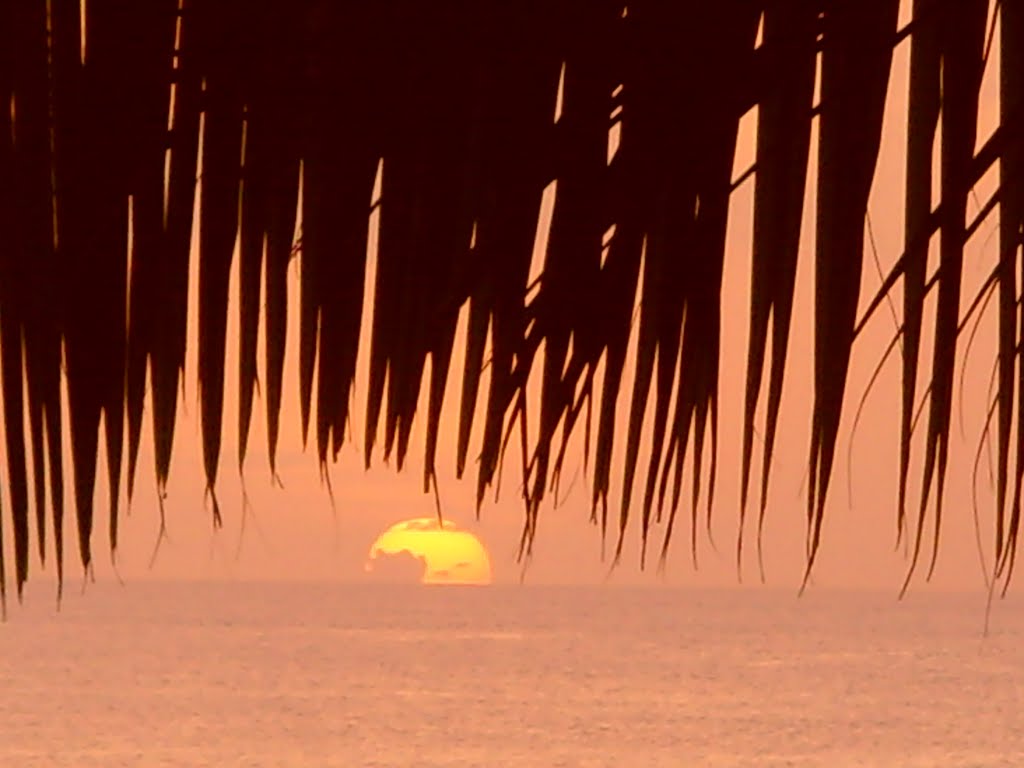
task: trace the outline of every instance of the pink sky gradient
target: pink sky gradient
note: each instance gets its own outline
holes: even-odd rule
[[[320,481],[314,449],[303,453],[299,434],[297,356],[298,262],[292,263],[288,351],[278,466],[284,488],[273,486],[267,465],[263,401],[257,396],[244,485],[252,505],[241,544],[242,485],[237,474],[237,257],[232,280],[223,447],[218,492],[225,528],[213,533],[210,508],[205,505],[196,395],[195,322],[191,329],[184,410],[180,412],[166,505],[169,536],[151,570],[148,564],[159,527],[148,416],[131,514],[123,520],[117,567],[124,579],[359,579],[368,549],[378,533],[398,520],[434,514],[434,497],[421,493],[424,396],[407,465],[400,475],[377,460],[373,469],[364,473],[361,451],[350,441],[330,470],[336,509]],[[846,469],[852,418],[875,364],[896,328],[888,307],[881,308],[856,346],[823,539],[814,585],[898,589],[907,566],[902,553],[894,550],[900,365],[897,351],[880,376],[852,444],[852,479]],[[683,507],[666,572],[639,571],[638,525],[631,523],[624,560],[610,578],[613,583],[737,585],[734,551],[737,528],[742,409],[748,322],[753,182],[748,180],[735,194],[730,214],[723,301],[723,342],[720,393],[720,457],[714,520],[716,552],[700,534],[700,569],[694,572],[689,555],[689,511]],[[805,483],[812,397],[813,211],[815,136],[789,360],[766,527],[765,554],[769,585],[796,588],[804,570]],[[988,379],[994,356],[995,315],[991,311],[982,323],[955,409],[963,398],[963,434],[954,420],[942,547],[933,585],[945,589],[983,589],[971,509],[971,470],[986,411]],[[501,499],[486,503],[479,524],[473,520],[475,465],[461,483],[454,475],[455,435],[466,314],[464,309],[449,382],[438,457],[438,476],[444,513],[481,537],[490,550],[496,583],[517,581],[522,570],[515,560],[522,518],[517,461],[507,461]],[[583,476],[580,438],[567,463],[564,486],[573,486],[556,510],[549,500],[541,514],[535,555],[527,573],[528,583],[599,583],[608,576],[609,563],[601,561],[600,531],[588,524],[590,478]],[[908,41],[896,49],[882,150],[870,205],[870,223],[883,271],[892,265],[901,252]],[[967,249],[963,305],[965,309],[996,259],[995,215],[980,228]],[[998,45],[988,63],[983,90],[979,145],[993,132],[998,114]],[[106,487],[98,482],[95,543],[97,579],[114,579],[106,544]],[[362,435],[369,333],[363,335],[355,394],[353,435]],[[983,542],[990,561],[993,498],[983,463],[978,486]],[[752,163],[756,118],[752,112],[743,119],[736,176]],[[745,583],[757,582],[754,542],[756,507],[748,514]],[[869,251],[862,288],[862,308],[881,282]],[[620,394],[617,456],[623,453],[628,397]],[[972,216],[996,187],[995,172],[980,183]],[[919,440],[911,472],[911,511],[920,491]],[[68,572],[72,586],[80,575],[75,548],[69,547]],[[614,509],[621,489],[621,471],[612,472]],[[925,382],[931,341],[927,324],[922,378]],[[196,272],[193,268],[190,318],[195,320]],[[52,566],[43,577],[33,563],[34,582],[52,579]],[[901,24],[909,20],[909,2],[902,3]],[[72,543],[73,516],[68,514],[66,535]],[[631,389],[632,355],[623,392]],[[654,531],[654,552],[661,543],[660,527]],[[755,444],[755,488],[760,458]],[[901,301],[898,287],[892,298],[898,311]],[[914,589],[923,589],[923,568]]]

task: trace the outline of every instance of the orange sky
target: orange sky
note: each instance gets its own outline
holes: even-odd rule
[[[364,473],[359,449],[350,442],[331,471],[336,510],[320,482],[314,450],[303,454],[299,434],[296,350],[298,293],[296,262],[291,268],[290,329],[278,465],[284,489],[272,486],[266,462],[263,405],[257,394],[245,484],[252,507],[241,546],[241,483],[236,473],[237,353],[237,257],[229,324],[225,428],[218,492],[226,527],[214,534],[204,499],[196,393],[195,324],[191,327],[184,410],[180,412],[166,506],[169,534],[152,569],[147,566],[159,530],[148,419],[131,515],[123,520],[118,569],[123,578],[358,579],[365,556],[376,535],[396,520],[434,514],[434,499],[421,492],[422,417],[417,421],[408,468],[401,475],[380,464]],[[846,461],[852,417],[870,375],[896,324],[885,308],[871,322],[855,350],[843,429],[814,585],[899,588],[906,566],[894,548],[897,465],[899,361],[894,356],[878,381],[852,446],[852,498],[848,497]],[[714,528],[718,554],[701,535],[701,568],[694,573],[688,553],[688,515],[684,509],[664,581],[673,584],[736,585],[733,551],[738,517],[739,459],[747,335],[753,184],[749,180],[735,194],[730,215],[723,300],[723,343],[720,391],[720,457]],[[794,321],[766,531],[765,550],[769,584],[795,588],[804,568],[804,481],[810,424],[813,274],[813,202],[806,205]],[[971,513],[971,468],[984,417],[989,372],[994,356],[994,313],[984,320],[965,379],[963,435],[954,422],[942,549],[934,584],[942,588],[981,589],[982,583]],[[480,524],[473,521],[474,466],[462,483],[454,478],[455,430],[463,347],[459,337],[452,366],[439,449],[438,474],[444,512],[488,544],[496,582],[517,581],[521,568],[514,562],[523,511],[515,490],[518,468],[509,461],[501,500],[486,504]],[[589,478],[583,478],[579,439],[565,478],[580,474],[557,510],[549,502],[542,511],[535,555],[526,579],[531,582],[601,582],[609,569],[600,559],[600,534],[589,524]],[[881,156],[870,205],[871,225],[883,270],[896,261],[902,246],[903,159],[909,45],[905,42],[896,50]],[[969,244],[964,282],[965,308],[996,257],[993,216]],[[979,146],[992,133],[998,112],[998,50],[990,59],[983,88]],[[632,525],[625,558],[610,580],[617,583],[662,583],[654,568],[639,573],[637,527]],[[113,579],[106,546],[105,512],[100,512],[94,536],[97,579]],[[368,338],[363,334],[352,433],[362,434]],[[736,175],[752,163],[756,117],[752,112],[743,119]],[[983,543],[990,550],[991,493],[983,473],[977,494],[982,506]],[[881,281],[869,254],[862,287],[862,307]],[[979,208],[996,187],[994,172],[977,189]],[[757,578],[751,545],[744,570],[748,583]],[[627,399],[620,395],[619,434],[624,435]],[[72,583],[79,573],[73,546],[67,564]],[[106,510],[106,488],[98,482],[98,510]],[[190,319],[196,319],[194,268]],[[912,465],[912,503],[920,488]],[[613,499],[618,499],[620,475],[613,473]],[[901,24],[909,20],[909,2],[902,3]],[[33,563],[34,581],[46,581]]]

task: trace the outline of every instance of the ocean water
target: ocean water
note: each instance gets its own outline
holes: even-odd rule
[[[1024,602],[1013,597],[996,606],[990,636],[983,638],[984,594],[918,594],[899,604],[891,594],[817,591],[799,599],[787,592],[760,590],[695,591],[621,588],[352,586],[295,584],[135,584],[91,584],[84,596],[70,595],[58,615],[47,590],[37,588],[0,628],[0,766],[505,766],[1024,766]]]

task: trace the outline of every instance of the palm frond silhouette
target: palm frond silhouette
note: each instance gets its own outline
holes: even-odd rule
[[[0,592],[5,592],[3,554],[12,551],[18,594],[28,574],[31,507],[41,556],[51,527],[62,574],[63,434],[69,429],[80,559],[90,565],[101,422],[111,488],[135,485],[145,400],[150,397],[157,486],[167,486],[185,359],[190,258],[198,258],[198,376],[204,469],[216,519],[225,381],[229,276],[239,243],[239,465],[245,463],[257,381],[260,314],[266,327],[263,367],[270,468],[275,471],[288,312],[298,312],[302,435],[312,433],[321,465],[336,457],[346,435],[357,354],[370,356],[364,452],[406,461],[424,371],[430,363],[424,486],[430,488],[459,309],[468,304],[468,332],[458,420],[457,473],[466,471],[473,428],[482,430],[477,501],[495,484],[508,443],[520,436],[528,551],[543,502],[559,476],[569,434],[594,428],[591,502],[595,518],[619,540],[637,508],[645,550],[652,520],[666,516],[663,557],[679,510],[689,506],[694,557],[701,499],[712,505],[716,478],[719,355],[725,240],[740,117],[757,107],[752,289],[743,423],[740,516],[752,502],[763,521],[784,382],[808,169],[815,164],[814,393],[807,496],[809,574],[819,547],[858,318],[866,212],[878,157],[894,48],[909,36],[911,52],[905,203],[906,247],[867,313],[902,286],[902,383],[898,524],[918,563],[928,522],[938,545],[961,313],[965,244],[983,217],[998,211],[1000,256],[988,285],[998,299],[998,368],[993,406],[996,461],[995,577],[1008,581],[1016,551],[1024,471],[1024,383],[1017,365],[1024,329],[1018,318],[1021,227],[1024,223],[1024,11],[1017,2],[913,0],[912,21],[900,29],[900,0],[579,0],[338,2],[334,0],[62,0],[5,2],[0,2],[0,363],[7,458],[5,515],[13,522],[13,547],[0,546]],[[1000,127],[976,152],[980,86],[993,47],[1000,53]],[[920,505],[908,510],[913,425],[920,370],[929,370]],[[541,197],[554,181],[557,193],[543,272],[534,292],[528,282]],[[375,286],[366,298],[367,226],[379,167],[383,177]],[[768,377],[761,484],[749,503],[758,394]],[[998,195],[970,222],[967,201],[980,177],[998,166]],[[640,293],[638,348],[632,391],[622,392],[635,298]],[[287,306],[288,265],[296,252],[302,269],[299,307]],[[928,292],[936,293],[932,355],[921,349]],[[358,349],[364,301],[374,306],[370,349]],[[642,426],[651,406],[654,426],[649,458],[641,462]],[[932,203],[935,144],[940,154],[941,201]],[[117,547],[117,492],[108,515],[110,547]],[[526,398],[527,379],[538,369],[540,404]],[[608,519],[614,474],[621,495],[616,520]],[[928,274],[928,248],[939,237],[938,272]],[[476,408],[485,363],[491,371],[482,409]],[[66,379],[70,424],[62,424],[62,377]],[[199,244],[193,255],[191,237],[197,193]],[[615,441],[625,441],[624,464],[612,466]],[[681,499],[685,471],[691,472],[693,499]],[[615,434],[618,410],[628,413],[626,435]],[[301,244],[292,248],[300,198]],[[818,156],[809,148],[817,121]],[[526,444],[528,417],[537,437]]]

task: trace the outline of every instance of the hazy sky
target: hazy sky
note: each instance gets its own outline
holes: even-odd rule
[[[169,534],[152,569],[147,566],[159,530],[148,416],[132,514],[124,519],[117,569],[124,578],[359,579],[367,552],[376,535],[397,520],[434,514],[434,498],[421,493],[424,398],[411,444],[409,465],[400,475],[377,460],[374,470],[364,472],[359,448],[347,443],[331,473],[336,509],[320,481],[314,449],[303,454],[299,434],[297,378],[297,261],[291,265],[290,328],[278,465],[284,488],[273,487],[269,477],[262,401],[257,394],[245,484],[252,507],[241,544],[241,483],[237,473],[237,257],[232,282],[223,445],[218,495],[224,515],[225,529],[214,533],[204,495],[196,394],[195,322],[191,328],[184,408],[179,417],[166,509]],[[880,310],[856,346],[827,517],[814,584],[898,588],[906,568],[902,553],[894,551],[898,432],[899,354],[886,367],[867,405],[852,447],[852,478],[845,469],[852,417],[873,369],[896,327],[890,311]],[[734,195],[730,216],[723,301],[723,344],[720,392],[720,451],[714,529],[717,553],[700,534],[700,569],[694,572],[689,555],[689,513],[683,508],[666,574],[638,570],[638,526],[631,524],[624,561],[611,576],[612,582],[734,585],[742,405],[747,337],[753,182],[748,180]],[[805,480],[812,396],[813,210],[814,171],[809,181],[794,321],[766,530],[765,551],[769,585],[797,586],[804,566]],[[981,589],[982,583],[971,508],[971,470],[986,408],[988,378],[994,356],[994,312],[984,319],[955,408],[963,397],[964,431],[954,421],[942,548],[934,585],[944,588]],[[474,465],[460,483],[454,476],[455,435],[466,311],[462,313],[439,448],[438,473],[444,512],[488,544],[496,581],[517,581],[522,568],[514,561],[522,519],[517,461],[508,461],[501,500],[486,503],[480,523],[473,522]],[[535,552],[526,581],[599,583],[608,575],[608,564],[600,561],[600,532],[589,524],[589,478],[582,473],[581,439],[577,441],[562,485],[573,487],[556,510],[549,501],[542,510]],[[901,252],[908,43],[896,50],[881,154],[870,206],[870,225],[884,271]],[[963,304],[965,308],[996,258],[995,215],[979,229],[968,250]],[[983,91],[979,145],[992,133],[998,108],[998,50],[989,61]],[[100,480],[94,545],[97,579],[113,579],[106,544],[106,489]],[[363,335],[351,434],[362,435],[368,334]],[[982,537],[988,559],[990,554],[992,496],[984,469],[979,477]],[[752,163],[756,114],[743,118],[736,176]],[[862,288],[862,308],[881,281],[869,252]],[[747,584],[756,581],[752,510],[744,572]],[[912,467],[911,511],[920,490],[919,442]],[[996,187],[994,172],[978,187],[975,212]],[[76,547],[68,546],[68,574],[80,579]],[[629,398],[620,394],[619,435],[624,435]],[[613,471],[613,508],[617,508],[622,475]],[[67,542],[74,543],[72,515],[68,515]],[[909,2],[903,2],[901,25],[909,19]],[[195,268],[190,319],[195,321]],[[655,530],[654,551],[660,547],[661,528]],[[34,581],[45,581],[33,562]],[[922,348],[930,359],[930,336]],[[631,391],[629,373],[622,392]]]

